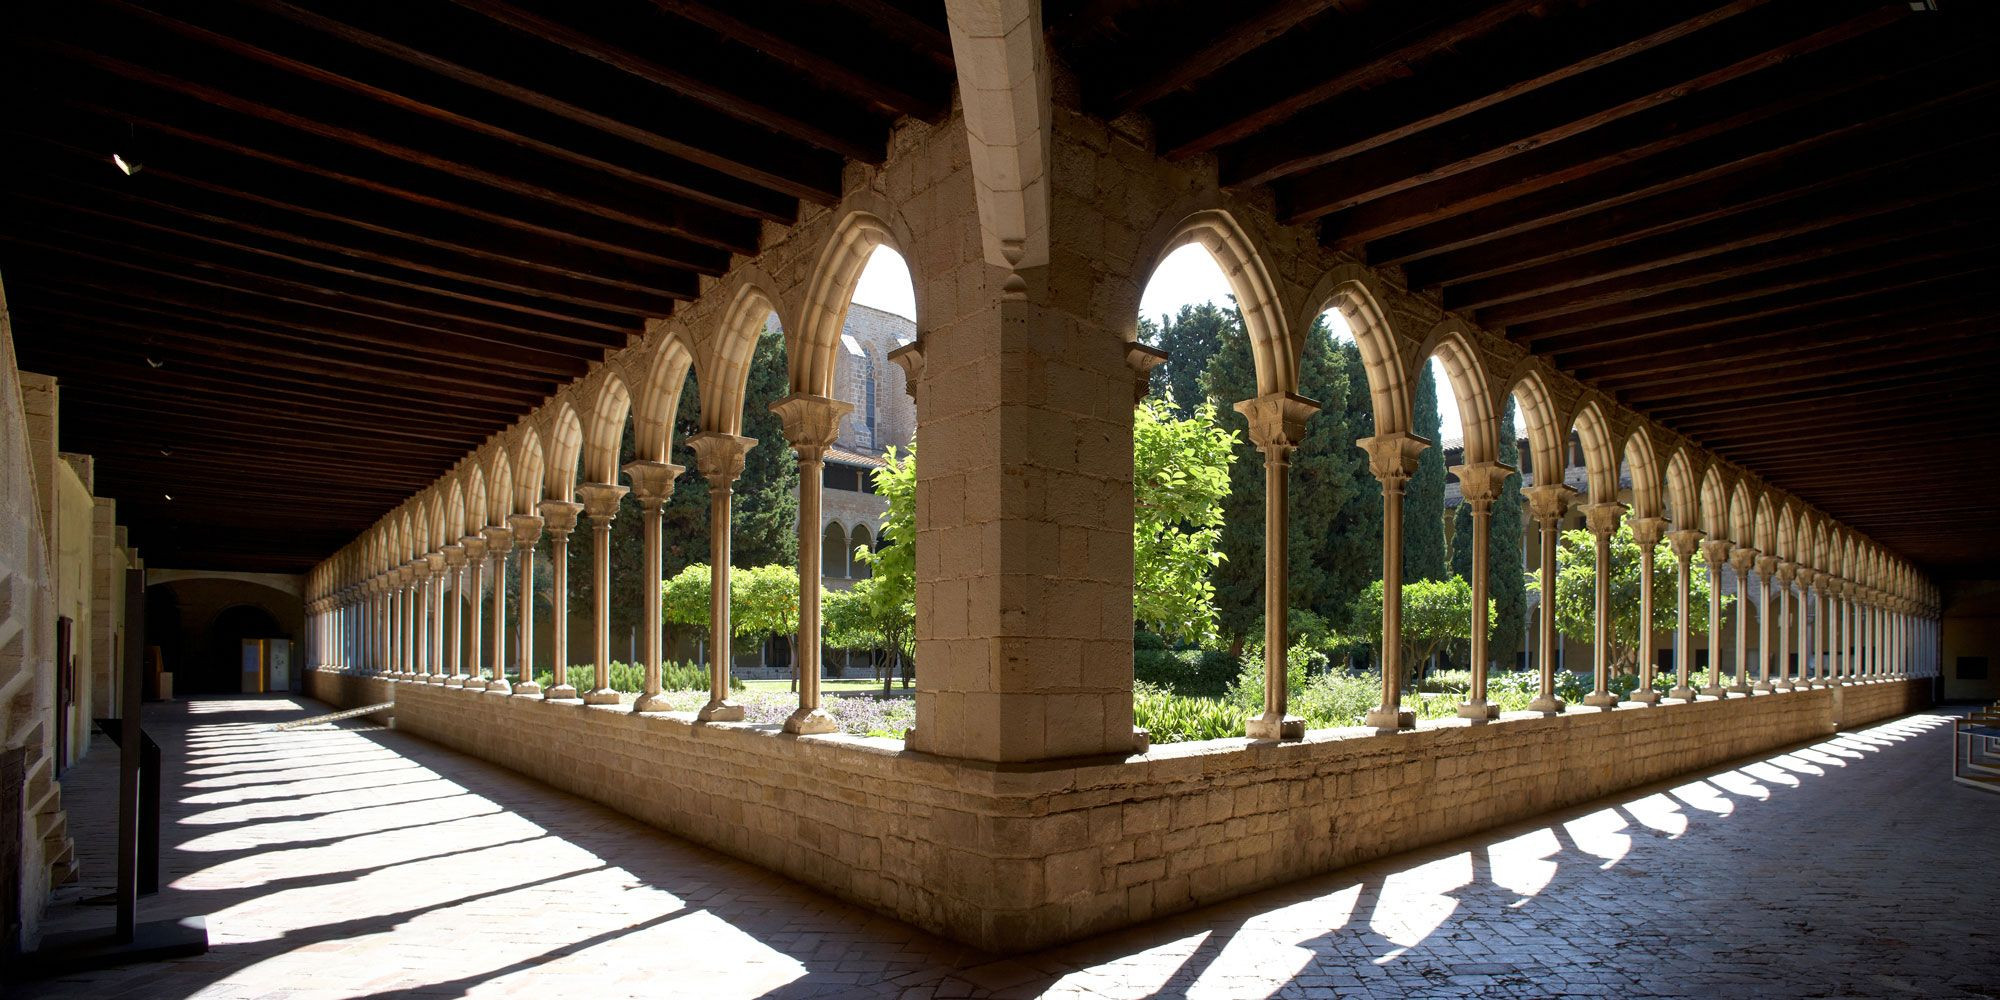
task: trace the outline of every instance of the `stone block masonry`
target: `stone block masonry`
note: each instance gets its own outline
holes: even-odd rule
[[[1314,731],[1298,743],[1253,743],[1240,739],[1163,746],[1133,757],[1011,766],[952,760],[906,750],[899,741],[840,736],[787,737],[771,727],[695,723],[686,715],[651,716],[418,684],[339,678],[322,671],[310,689],[323,700],[394,698],[397,728],[546,782],[717,850],[787,875],[861,905],[994,952],[1023,951],[1094,934],[1492,827],[1926,707],[1928,681],[1898,681],[1552,717],[1511,718],[1478,727],[1454,721],[1387,736],[1366,729]]]

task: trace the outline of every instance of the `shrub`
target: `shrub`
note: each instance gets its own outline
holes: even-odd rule
[[[1198,650],[1135,649],[1134,658],[1135,678],[1175,694],[1198,697],[1221,697],[1227,692],[1239,673],[1239,663],[1222,650]]]
[[[1239,707],[1222,699],[1184,696],[1140,680],[1134,687],[1135,724],[1148,731],[1153,743],[1169,743],[1243,736],[1246,717]]]
[[[662,661],[662,691],[707,691],[709,684],[709,674],[706,664],[689,661]],[[621,692],[637,694],[643,690],[644,669],[642,664],[615,661],[610,664],[609,677],[611,689]],[[595,667],[592,663],[569,666],[569,683],[580,690],[588,690],[595,682]],[[535,682],[546,690],[553,686],[553,671],[536,672]],[[743,681],[731,675],[731,690],[744,690]]]

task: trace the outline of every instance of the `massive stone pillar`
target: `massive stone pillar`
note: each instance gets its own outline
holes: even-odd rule
[[[465,606],[465,670],[460,682],[461,687],[483,691],[488,681],[483,675],[485,661],[483,655],[483,582],[487,547],[485,539],[479,533],[462,536],[460,542],[465,554],[466,562],[462,577],[464,584],[463,602]]]
[[[1383,597],[1380,658],[1382,665],[1382,702],[1364,718],[1364,724],[1383,732],[1414,728],[1414,712],[1401,710],[1402,653],[1401,638],[1403,565],[1403,510],[1405,485],[1416,470],[1420,455],[1431,444],[1416,435],[1397,433],[1365,438],[1356,443],[1369,455],[1370,469],[1382,486]],[[1277,535],[1272,537],[1267,520],[1267,620],[1271,612],[1271,548],[1283,552],[1288,544],[1288,521],[1281,520]],[[1284,594],[1288,564],[1281,559],[1278,563],[1278,592]],[[1281,650],[1275,660],[1280,676],[1285,669],[1285,655]],[[1267,712],[1271,670],[1267,647]],[[1267,519],[1272,511],[1267,501]]]
[[[1540,656],[1539,695],[1530,703],[1529,710],[1549,714],[1562,713],[1567,706],[1555,693],[1556,660],[1560,641],[1555,622],[1555,600],[1557,584],[1557,552],[1561,519],[1575,496],[1574,490],[1560,482],[1536,485],[1525,490],[1531,515],[1539,530],[1540,544],[1538,613],[1536,618],[1537,640]]]
[[[515,544],[513,529],[492,524],[482,531],[491,568],[490,616],[488,641],[490,662],[486,684],[486,692],[504,695],[511,694],[513,689],[506,678],[506,598],[509,555]]]
[[[1656,667],[1654,618],[1656,614],[1652,582],[1655,571],[1656,549],[1665,534],[1668,522],[1661,517],[1640,517],[1631,519],[1633,537],[1639,553],[1639,620],[1636,639],[1638,662],[1638,682],[1628,700],[1649,705],[1657,704],[1661,697],[1655,686]]]
[[[538,504],[544,528],[551,540],[551,595],[552,685],[545,694],[545,700],[581,703],[577,690],[571,683],[568,675],[569,659],[569,613],[568,552],[569,539],[575,528],[582,505],[573,501],[545,500]],[[523,648],[522,653],[522,672],[524,676],[532,672],[532,648]]]
[[[1770,692],[1774,690],[1772,671],[1772,579],[1777,560],[1772,556],[1757,555],[1754,566],[1758,584],[1758,638],[1757,653],[1758,675],[1753,689],[1760,692]]]
[[[1735,668],[1729,692],[1747,695],[1752,691],[1750,677],[1751,665],[1748,650],[1748,615],[1752,607],[1750,596],[1750,572],[1760,554],[1755,549],[1736,545],[1730,551],[1730,561],[1737,598],[1734,619],[1735,644],[1734,649]]]
[[[542,534],[544,523],[543,517],[537,514],[515,514],[508,517],[519,565],[518,607],[519,621],[515,658],[517,680],[512,687],[512,695],[534,697],[544,695],[533,671],[535,583],[535,547]]]
[[[1289,456],[1303,438],[1306,420],[1319,409],[1317,403],[1292,394],[1274,393],[1239,402],[1234,406],[1247,420],[1251,441],[1264,456],[1266,488],[1264,561],[1265,673],[1263,712],[1246,721],[1246,736],[1263,740],[1294,740],[1304,738],[1304,719],[1288,714],[1287,674],[1289,641]],[[1385,725],[1378,714],[1370,717],[1368,724],[1393,730],[1397,727],[1393,716]],[[1394,656],[1384,656],[1385,676],[1393,674]],[[1385,698],[1392,696],[1395,681],[1385,681]],[[1395,638],[1385,638],[1385,646],[1394,648]],[[1392,712],[1397,702],[1385,701]]]
[[[1470,579],[1471,598],[1470,683],[1467,701],[1458,706],[1458,716],[1476,721],[1496,719],[1500,710],[1487,699],[1488,675],[1491,667],[1489,649],[1491,626],[1489,600],[1491,508],[1514,470],[1498,463],[1481,463],[1455,467],[1451,470],[1461,485],[1461,502],[1469,507],[1472,532]]]
[[[838,727],[820,706],[821,660],[821,522],[824,454],[837,437],[841,421],[853,405],[823,396],[794,393],[772,405],[771,409],[782,417],[785,436],[795,452],[799,471],[798,545],[799,613],[794,669],[798,679],[799,705],[783,725],[786,732],[807,734],[835,732]]]
[[[730,603],[731,591],[731,533],[733,484],[743,471],[747,451],[757,443],[753,438],[718,432],[705,432],[688,437],[687,444],[695,452],[698,469],[710,485],[711,579],[710,632],[710,699],[696,715],[699,721],[739,721],[745,716],[743,707],[729,699],[733,634]]]
[[[610,591],[610,535],[620,502],[629,489],[622,485],[602,483],[585,483],[578,487],[592,530],[593,571],[592,576],[592,615],[594,676],[591,689],[582,694],[583,703],[593,705],[612,705],[620,703],[619,693],[610,685],[609,595]]]
[[[1610,575],[1612,569],[1611,541],[1627,508],[1621,503],[1613,501],[1582,506],[1587,528],[1594,538],[1594,605],[1593,690],[1584,698],[1585,705],[1610,711],[1622,699],[1610,690],[1612,627]]]
[[[669,706],[661,693],[662,622],[662,513],[682,466],[640,459],[626,465],[624,471],[632,483],[632,491],[641,509],[643,540],[642,572],[643,594],[641,653],[644,673],[642,690],[633,711],[646,713],[667,711]]]
[[[1727,539],[1707,539],[1702,542],[1702,549],[1709,576],[1708,683],[1701,692],[1717,698],[1726,698],[1726,689],[1722,682],[1722,582],[1732,545]]]

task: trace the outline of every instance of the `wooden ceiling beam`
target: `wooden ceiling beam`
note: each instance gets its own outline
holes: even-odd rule
[[[1978,362],[1987,349],[1984,339],[1960,338],[1943,346],[1914,351],[1899,345],[1877,350],[1855,352],[1783,368],[1746,371],[1728,375],[1712,374],[1698,380],[1698,384],[1652,387],[1617,392],[1619,401],[1635,408],[1733,399],[1761,392],[1799,390],[1817,385],[1829,388],[1859,387],[1953,364]]]
[[[1719,282],[1730,281],[1781,268],[1816,261],[1918,237],[1952,238],[1955,233],[1993,223],[1987,215],[1928,212],[1921,205],[1915,210],[1868,217],[1772,243],[1628,275],[1543,296],[1514,300],[1478,309],[1479,319],[1490,329],[1555,317]]]
[[[1857,157],[1872,158],[1906,140],[1927,138],[1946,120],[1953,124],[1972,112],[1954,105],[1999,91],[1981,59],[1951,61],[1950,70],[1910,74],[1902,63],[1882,61],[1876,74],[1837,76],[1830,87],[1786,89],[1762,73],[1706,95],[1701,106],[1670,105],[1566,142],[1535,149],[1502,162],[1331,215],[1321,221],[1321,241],[1337,247],[1365,247],[1369,261],[1381,264],[1401,264],[1498,240],[1676,192],[1688,191],[1687,201],[1698,205],[1708,200],[1695,189],[1756,170],[1782,170]],[[1802,60],[1775,71],[1792,75],[1825,73],[1816,61]],[[1820,54],[1830,59],[1847,56],[1844,48]]]
[[[1199,82],[1313,18],[1336,6],[1336,0],[1280,0],[1249,11],[1226,29],[1216,33],[1189,34],[1165,19],[1149,39],[1128,42],[1130,48],[1150,55],[1150,76],[1122,78],[1123,88],[1101,104],[1106,118],[1116,118],[1152,103],[1169,94]],[[1393,61],[1393,55],[1385,54],[1346,71],[1343,76],[1366,74],[1369,66],[1378,66]]]
[[[1885,324],[1873,321],[1827,327],[1813,332],[1809,339],[1788,337],[1773,342],[1771,347],[1757,348],[1737,344],[1721,347],[1709,346],[1653,357],[1651,351],[1624,365],[1612,361],[1595,367],[1580,366],[1566,370],[1595,389],[1612,392],[1698,381],[1711,375],[1789,367],[1808,362],[1815,355],[1866,349],[1883,342]],[[1892,342],[1912,346],[1925,345],[1991,329],[2000,317],[1978,316],[1935,324],[1897,321],[1890,325],[1910,331]]]
[[[1283,218],[1289,223],[1306,222],[1386,196],[1504,160],[1521,152],[1577,136],[1671,101],[1682,100],[1777,65],[1868,34],[1907,15],[1909,11],[1868,0],[1835,0],[1806,7],[1773,5],[1733,20],[1728,31],[1697,34],[1540,90],[1532,101],[1496,106],[1456,122],[1453,128],[1422,133],[1275,182]]]
[[[421,151],[427,144],[421,131],[383,121],[382,106],[411,117],[411,125],[442,125],[481,137],[468,143],[493,142],[515,150],[524,149],[598,175],[734,216],[789,224],[796,219],[797,198],[727,174],[639,147],[578,124],[433,75],[417,67],[367,49],[327,44],[327,38],[288,19],[235,6],[144,0],[148,5],[172,8],[172,16],[121,0],[94,0],[135,21],[284,74],[271,77],[284,95],[286,111],[308,114],[324,122],[347,120],[352,130],[394,135]],[[237,87],[245,74],[239,65],[208,66],[217,60],[165,62],[149,51],[146,63],[169,67],[193,80],[226,82],[231,89],[264,94],[269,90]],[[332,88],[360,101],[309,100],[311,83],[301,87],[299,79]],[[493,162],[455,137],[450,144],[458,160]]]
[[[1397,4],[1369,7],[1347,14],[1327,28],[1330,35],[1293,38],[1269,47],[1225,77],[1209,73],[1203,93],[1176,101],[1154,100],[1158,107],[1150,109],[1163,131],[1161,147],[1174,160],[1215,151],[1275,127],[1316,106],[1350,94],[1364,93],[1408,72],[1409,65],[1495,32],[1514,19],[1538,17],[1548,5],[1520,0],[1504,0],[1500,3]],[[1269,167],[1258,165],[1226,179],[1233,183],[1265,183]],[[1359,57],[1336,64],[1329,74],[1326,53],[1356,51]],[[1172,92],[1159,90],[1160,99]]]
[[[811,17],[816,8],[800,5],[766,9],[753,5],[731,5],[728,9],[713,0],[651,0],[661,10],[702,27],[889,113],[937,122],[947,113],[953,78],[914,54],[898,54],[884,37],[864,26],[843,25],[828,17]]]
[[[620,22],[607,8],[547,3],[540,0],[453,0],[461,6],[522,33],[598,61],[642,81],[676,93],[745,122],[782,133],[861,162],[880,165],[887,153],[881,124],[856,109],[804,100],[789,80],[756,77],[740,66],[727,66],[717,53],[701,51],[699,45],[661,49],[629,22]]]
[[[251,409],[238,404],[168,396],[159,393],[140,395],[124,388],[98,381],[65,385],[64,403],[79,402],[93,410],[130,413],[139,419],[156,421],[167,427],[184,417],[206,421],[242,421],[260,427],[284,429],[296,433],[310,433],[319,428],[332,428],[343,433],[357,433],[376,438],[429,444],[444,443],[457,448],[466,436],[464,427],[454,428],[448,433],[415,429],[398,421],[369,421],[315,413],[303,413],[280,408]]]

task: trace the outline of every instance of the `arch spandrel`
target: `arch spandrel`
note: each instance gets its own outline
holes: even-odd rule
[[[743,276],[738,281],[729,304],[715,320],[715,328],[703,341],[704,347],[694,358],[701,410],[699,424],[703,431],[740,435],[748,376],[757,343],[770,315],[777,314],[781,328],[789,338],[791,328],[771,287]]]
[[[672,446],[672,433],[684,387],[692,367],[693,357],[685,329],[678,323],[665,323],[652,334],[644,353],[634,358],[629,375],[632,394],[631,415],[634,431],[635,458],[648,461],[667,462]]]
[[[586,482],[613,483],[618,482],[620,453],[625,423],[631,409],[632,397],[625,381],[613,366],[607,364],[594,372],[576,389],[581,405],[579,417],[582,434],[580,457],[580,474]]]
[[[1739,475],[1735,477],[1729,492],[1728,529],[1726,536],[1738,547],[1756,547],[1755,492],[1747,479]]]
[[[1782,560],[1798,562],[1800,549],[1797,543],[1797,517],[1795,505],[1787,499],[1777,505],[1774,527],[1775,539],[1771,554]]]
[[[1632,517],[1656,518],[1664,516],[1663,494],[1664,490],[1664,470],[1660,461],[1658,444],[1644,425],[1640,424],[1634,427],[1624,440],[1623,456],[1632,478]]]
[[[1755,495],[1752,512],[1754,524],[1752,537],[1754,547],[1763,554],[1769,556],[1775,554],[1778,546],[1776,516],[1767,491],[1760,491]]]
[[[433,548],[440,548],[456,543],[463,533],[462,528],[466,519],[466,503],[463,483],[456,475],[445,483],[440,495],[440,508],[443,513]]]
[[[1730,485],[1723,469],[1719,464],[1711,462],[1700,473],[1699,503],[1701,529],[1711,538],[1730,540]]]
[[[513,479],[516,494],[513,512],[524,514],[536,514],[540,500],[546,499],[546,456],[541,428],[534,421],[525,421],[512,429],[515,450],[512,461]]]
[[[583,442],[583,424],[567,390],[538,411],[533,426],[540,440],[540,469],[542,473],[542,490],[547,500],[572,501],[578,476]]]
[[[1700,481],[1697,477],[1698,463],[1687,445],[1682,444],[1669,451],[1665,466],[1663,480],[1667,502],[1671,505],[1672,521],[1676,529],[1703,529]]]
[[[1409,433],[1413,425],[1413,393],[1408,374],[1415,367],[1416,343],[1396,331],[1382,303],[1389,292],[1378,277],[1356,264],[1341,264],[1323,275],[1308,295],[1304,309],[1294,317],[1293,384],[1296,385],[1296,359],[1302,356],[1303,337],[1317,317],[1329,309],[1340,309],[1360,352],[1370,390],[1375,434]]]

